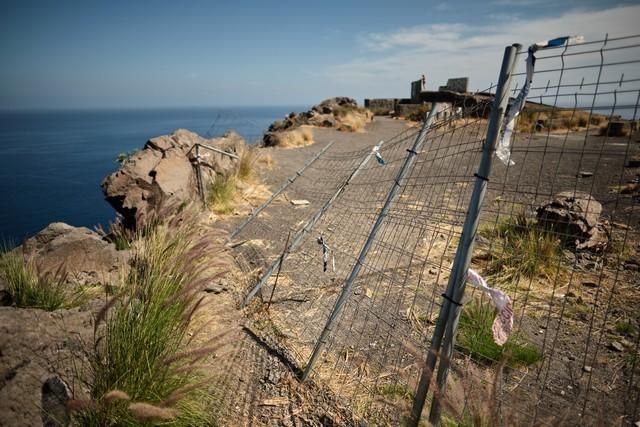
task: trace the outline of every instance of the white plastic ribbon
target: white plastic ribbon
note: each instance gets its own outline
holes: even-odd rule
[[[511,139],[515,124],[516,119],[525,105],[527,97],[529,93],[533,77],[535,65],[535,52],[540,49],[562,46],[566,43],[571,43],[576,44],[584,41],[583,36],[565,36],[546,41],[539,42],[532,45],[528,48],[528,55],[526,61],[526,80],[521,90],[515,99],[510,105],[509,109],[504,119],[504,122],[496,151],[497,157],[507,166],[511,166],[515,164],[511,159]]]
[[[373,147],[372,150],[379,164],[384,165],[385,163],[385,162],[382,156],[379,151],[379,145],[377,145]]]
[[[497,313],[492,326],[493,337],[495,343],[501,346],[505,344],[513,328],[513,312],[511,300],[504,292],[497,290],[488,286],[487,282],[475,271],[469,268],[467,276],[467,282],[474,287],[489,295],[497,310]]]

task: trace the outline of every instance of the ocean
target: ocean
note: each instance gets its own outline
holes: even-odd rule
[[[185,128],[206,137],[219,136],[229,129],[234,129],[250,143],[256,142],[272,122],[292,111],[302,111],[305,107],[281,107],[202,108],[52,111],[0,111],[0,244],[9,245],[20,243],[24,238],[33,235],[50,223],[59,221],[91,228],[98,224],[105,226],[116,217],[116,213],[104,199],[100,186],[101,180],[119,167],[116,161],[118,154],[141,148],[147,140],[155,136],[171,133],[174,129]]]

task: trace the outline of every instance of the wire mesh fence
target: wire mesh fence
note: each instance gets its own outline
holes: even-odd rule
[[[538,52],[527,105],[521,115],[513,141],[512,154],[515,165],[497,165],[493,171],[474,258],[473,266],[512,297],[515,315],[512,352],[523,350],[518,340],[539,354],[536,363],[528,364],[512,354],[497,397],[504,405],[504,415],[536,424],[561,420],[568,424],[604,425],[636,422],[638,418],[638,338],[637,289],[640,279],[637,269],[639,211],[638,206],[638,168],[633,166],[639,151],[637,130],[640,69],[636,65],[640,59],[639,36],[589,42],[546,49]],[[459,332],[458,347],[463,354],[489,359],[486,355],[476,353],[469,334],[463,329]],[[526,52],[522,52],[517,63],[520,69],[514,76],[523,79]],[[471,309],[462,316],[468,320],[479,314]]]
[[[414,151],[419,129],[411,129],[379,144],[378,157],[369,148],[350,152],[328,151],[291,185],[287,195],[310,201],[308,208],[294,208],[283,202],[267,207],[237,235],[237,239],[262,240],[263,267],[283,261],[265,280],[261,298],[270,305],[252,304],[253,328],[266,336],[315,381],[323,383],[349,402],[354,414],[378,425],[398,425],[408,419],[430,346],[476,180],[489,180],[471,257],[471,267],[512,300],[515,324],[506,345],[496,345],[490,331],[495,312],[485,297],[470,288],[462,303],[447,389],[432,387],[444,409],[443,421],[483,420],[487,425],[550,424],[600,425],[638,422],[639,339],[638,290],[640,283],[640,181],[640,147],[636,125],[640,95],[640,35],[538,50],[527,104],[518,119],[511,146],[511,164],[495,163],[490,176],[477,176],[489,125],[484,104],[447,106],[447,119],[432,123],[420,148]],[[517,55],[511,95],[519,94],[527,52]],[[303,236],[295,248],[285,242],[299,234]],[[393,187],[398,190],[385,211],[385,203]],[[336,312],[341,293],[346,293],[345,305]],[[412,156],[405,176],[399,179],[399,172]],[[355,270],[355,280],[349,289],[344,287]],[[309,365],[315,349],[321,356]],[[327,319],[337,318],[327,332]],[[370,234],[377,219],[381,226]],[[370,237],[372,246],[362,251]],[[256,259],[253,251],[244,256]]]

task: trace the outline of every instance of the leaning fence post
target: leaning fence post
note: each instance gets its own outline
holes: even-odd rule
[[[515,44],[505,48],[498,84],[488,126],[486,139],[483,145],[483,152],[470,202],[456,254],[433,336],[414,401],[409,426],[418,426],[421,415],[444,334],[446,329],[446,336],[438,373],[438,388],[433,400],[430,416],[430,422],[435,425],[439,424],[440,410],[440,399],[445,387],[449,364],[454,342],[454,335],[460,308],[459,303],[464,293],[466,275],[470,262],[482,204],[485,195],[496,143],[499,136],[502,122],[508,102],[512,75],[517,54],[522,46]]]
[[[284,184],[276,191],[261,205],[252,212],[248,218],[244,221],[230,234],[229,238],[232,239],[236,236],[252,221],[274,200],[290,185],[300,176],[301,176],[306,169],[317,160],[333,145],[334,141],[331,141],[308,161],[303,166],[300,170],[296,171],[294,175],[289,178],[285,184]]]
[[[201,166],[199,150],[199,144],[195,145],[196,169],[196,175],[198,188],[203,205],[206,207],[206,197],[204,189]]]
[[[358,166],[341,185],[334,193],[330,199],[326,201],[324,205],[309,219],[302,229],[297,232],[289,246],[285,250],[287,254],[292,252],[302,243],[305,236],[315,225],[322,217],[331,205],[334,202],[368,162],[374,154],[376,150],[380,149],[384,141],[380,141],[365,157]],[[241,307],[244,308],[264,285],[272,274],[277,269],[284,258],[278,257],[267,270],[259,281],[249,292],[241,304]]]
[[[302,376],[302,381],[306,380],[311,372],[327,340],[334,322],[337,318],[348,299],[355,281],[378,231],[384,220],[392,202],[400,186],[401,181],[413,162],[415,156],[426,138],[426,135],[436,114],[438,107],[438,103],[433,103],[429,114],[424,123],[422,128],[411,149],[407,150],[408,154],[395,180],[394,184],[388,194],[384,204],[374,224],[355,264],[343,287],[341,294],[336,302],[323,330],[316,344],[312,354]]]

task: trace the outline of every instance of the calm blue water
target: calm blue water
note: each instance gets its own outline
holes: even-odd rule
[[[115,211],[105,202],[99,185],[103,178],[117,169],[116,159],[119,153],[141,148],[149,138],[169,133],[178,128],[186,128],[204,136],[218,136],[232,128],[251,142],[256,142],[271,122],[292,111],[300,111],[302,107],[257,107],[253,108],[227,108],[125,110],[0,112],[0,241],[16,243],[36,233],[51,222],[60,221],[73,225],[92,227],[97,224],[107,225],[115,216]]]

